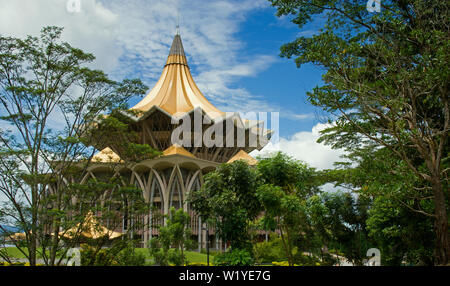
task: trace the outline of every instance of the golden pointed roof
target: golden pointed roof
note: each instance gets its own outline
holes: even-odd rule
[[[59,235],[63,237],[71,239],[77,236],[77,235],[82,236],[88,238],[96,239],[104,237],[111,239],[118,238],[124,234],[117,232],[108,229],[100,224],[91,211],[85,216],[84,224],[81,225],[80,223],[73,227],[67,230],[59,232]]]
[[[227,163],[231,163],[238,160],[244,160],[248,164],[252,166],[257,164],[258,162],[256,159],[251,156],[246,152],[244,150],[240,150],[236,155],[229,159]]]
[[[92,161],[92,162],[107,163],[114,163],[123,162],[119,156],[120,155],[118,155],[108,147],[105,148],[93,156]]]
[[[189,157],[196,158],[195,155],[194,155],[181,146],[177,144],[175,144],[163,151],[163,156],[174,155],[181,155]]]
[[[209,102],[201,92],[194,81],[190,71],[184,51],[180,35],[178,33],[174,38],[166,64],[158,81],[151,91],[138,103],[131,109],[143,112],[144,113],[157,106],[172,116],[189,112],[198,107],[200,108],[213,119],[217,118],[225,114],[219,110]]]

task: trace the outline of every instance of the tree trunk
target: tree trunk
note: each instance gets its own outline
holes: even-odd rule
[[[29,260],[30,266],[36,266],[36,251],[37,247],[36,238],[36,234],[31,234],[30,237],[30,244],[28,248],[29,256]]]
[[[446,208],[446,203],[444,194],[441,182],[439,176],[433,176],[433,188],[435,211],[435,223],[436,243],[434,257],[435,255],[435,264],[440,265],[446,265],[450,263],[450,247],[448,237],[448,218]]]
[[[32,185],[31,188],[32,196],[31,201],[32,199],[31,208],[32,217],[31,228],[31,232],[29,236],[30,238],[28,250],[29,252],[29,260],[30,266],[36,266],[36,258],[38,243],[37,244],[38,238],[38,211],[37,194],[37,190],[36,192],[37,187]]]

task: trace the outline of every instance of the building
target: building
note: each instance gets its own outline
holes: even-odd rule
[[[141,190],[145,201],[162,213],[167,214],[170,207],[181,208],[190,213],[192,231],[198,240],[200,246],[205,245],[206,236],[201,219],[192,212],[185,200],[188,193],[192,190],[200,188],[203,183],[203,176],[216,168],[219,164],[239,160],[245,160],[250,164],[256,164],[256,160],[247,154],[256,149],[260,150],[269,141],[271,132],[265,129],[261,121],[241,119],[238,113],[226,113],[219,110],[206,99],[197,86],[191,74],[180,36],[178,33],[174,38],[168,57],[160,78],[148,95],[130,109],[137,113],[133,118],[132,128],[138,135],[138,143],[149,144],[152,148],[162,151],[162,155],[157,158],[140,162],[130,167],[124,165],[114,171]],[[107,174],[111,175],[110,163],[121,164],[121,151],[119,145],[112,142],[108,144],[95,146],[100,152],[95,155],[92,164],[83,179],[94,178]],[[155,220],[151,212],[142,219],[150,225],[138,233],[145,246],[149,239],[158,234],[156,226],[164,222]],[[210,230],[212,246],[222,247],[222,243],[214,238],[214,229]],[[176,134],[183,125],[192,127],[193,132]],[[124,215],[122,232],[130,223]],[[179,139],[183,139],[173,143],[174,138]],[[204,138],[210,138],[213,144]],[[213,136],[210,130],[215,130]]]

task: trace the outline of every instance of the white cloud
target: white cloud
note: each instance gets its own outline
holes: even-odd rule
[[[194,72],[194,77],[204,94],[225,111],[270,110],[273,105],[267,103],[264,99],[252,94],[244,88],[231,87],[235,81],[243,77],[254,76],[266,69],[276,60],[277,56],[260,55],[256,54],[247,59],[245,53],[246,43],[235,37],[249,12],[270,6],[266,0],[225,1],[183,0],[133,0],[123,1],[81,0],[81,13],[69,13],[66,8],[67,0],[0,0],[0,34],[23,37],[28,34],[37,35],[42,26],[53,25],[65,27],[64,40],[97,56],[95,67],[104,70],[118,80],[124,77],[139,77],[151,87],[156,82],[163,68],[175,30],[178,13],[180,17],[181,33],[188,60]]]
[[[319,169],[332,169],[334,162],[343,161],[343,159],[339,157],[344,154],[344,150],[339,150],[333,149],[329,146],[317,142],[320,136],[320,131],[323,130],[329,126],[328,124],[324,124],[318,123],[313,127],[311,131],[304,131],[296,133],[290,138],[283,138],[282,136],[277,144],[270,143],[260,151],[255,151],[250,154],[253,156],[261,155],[262,156],[267,156],[276,151],[281,151],[297,159],[305,162],[310,166]]]
[[[158,79],[164,65],[175,30],[177,19],[177,10],[180,11],[180,27],[183,43],[194,78],[202,92],[216,104],[218,108],[228,111],[268,110],[270,106],[266,101],[252,94],[243,88],[232,88],[233,83],[243,77],[255,76],[260,72],[267,69],[278,57],[259,54],[252,55],[250,59],[245,59],[245,43],[239,40],[235,36],[243,22],[246,14],[253,10],[262,8],[267,6],[265,1],[261,0],[233,1],[206,1],[202,0],[184,1],[152,1],[132,0],[125,3],[114,1],[109,5],[113,11],[120,14],[121,19],[120,36],[119,40],[125,51],[121,59],[122,64],[119,70],[125,75],[139,71],[139,76],[151,85]]]
[[[282,114],[283,116],[292,120],[297,120],[297,121],[313,119],[315,117],[314,113],[313,113],[295,114],[295,113],[286,112]]]
[[[113,70],[117,64],[117,60],[122,51],[116,44],[114,29],[119,25],[118,16],[106,8],[100,2],[93,0],[82,0],[82,13],[69,13],[66,8],[66,1],[62,0],[18,0],[14,1],[6,0],[0,0],[0,34],[9,36],[22,37],[29,35],[33,35],[37,36],[42,27],[47,26],[61,26],[65,28],[63,35],[63,40],[68,42],[75,46],[92,53],[97,57],[94,67],[99,68],[108,72]]]

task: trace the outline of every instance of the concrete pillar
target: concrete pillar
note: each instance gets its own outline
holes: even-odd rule
[[[206,249],[206,243],[207,239],[208,239],[206,235],[206,231],[202,231],[202,248]]]
[[[198,222],[198,252],[201,252],[202,246],[202,226],[201,217],[199,217]]]
[[[152,238],[152,229],[153,231],[152,227],[153,229],[152,218],[153,220],[152,215],[152,211],[150,211],[149,216],[149,223],[148,227],[149,231],[149,240],[153,239]]]
[[[144,227],[143,231],[144,243],[143,247],[148,247],[148,229],[149,219],[149,215],[147,214],[144,219]]]

